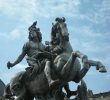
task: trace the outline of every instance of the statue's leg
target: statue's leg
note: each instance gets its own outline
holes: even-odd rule
[[[102,73],[107,72],[106,68],[105,67],[102,63],[98,61],[88,60],[89,65],[91,66],[95,66],[97,71],[98,69],[100,73],[101,71]]]
[[[44,72],[46,76],[50,87],[52,88],[56,86],[58,83],[59,85],[59,80],[53,80],[52,77],[52,73],[51,62],[50,61],[46,61]]]

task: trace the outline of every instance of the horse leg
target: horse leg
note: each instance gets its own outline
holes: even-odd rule
[[[88,60],[89,65],[92,66],[96,66],[96,70],[100,70],[98,71],[103,73],[108,71],[106,69],[105,67],[102,63],[98,61]]]
[[[82,53],[78,51],[76,51],[76,53],[77,57],[81,58],[83,64],[83,68],[79,71],[75,79],[73,80],[77,83],[81,81],[81,80],[86,74],[90,68],[90,64],[88,62],[88,57]]]
[[[89,69],[89,66],[87,66],[86,63],[88,60],[87,56],[82,53],[78,51],[74,51],[76,52],[72,52],[70,58],[69,59],[63,67],[61,71],[61,74],[62,76],[66,74],[67,77],[67,73],[68,75],[70,71],[73,66],[75,61],[77,57],[82,59],[82,62],[85,63],[84,65],[86,65],[85,67],[87,68],[85,68],[80,72],[83,73],[85,72],[85,69]]]
[[[82,53],[78,51],[74,52],[76,53],[76,56],[82,59],[83,67],[75,79],[75,82],[79,82],[86,74],[90,68],[90,66],[96,66],[97,70],[99,70],[99,72],[106,72],[106,70],[104,66],[103,66],[101,62],[94,61],[90,60],[88,60],[88,57]]]
[[[65,63],[62,69],[60,74],[62,75],[60,76],[66,77],[64,78],[68,77],[68,75],[70,71],[73,66],[77,56],[76,56],[75,52],[72,52],[70,57],[66,63],[66,65]]]
[[[88,63],[84,63],[83,66],[83,67],[79,72],[75,78],[74,81],[77,83],[79,83],[81,80],[86,74],[90,68],[90,65]]]
[[[88,59],[87,55],[84,54],[79,51],[75,51],[75,55],[82,60],[83,64],[84,63],[88,61]]]
[[[53,80],[52,77],[52,70],[51,66],[52,68],[51,63],[50,61],[46,61],[44,72],[48,81],[50,89],[51,88],[55,87],[59,84],[59,80]]]
[[[87,91],[87,87],[84,81],[82,79],[81,81],[81,85],[78,85],[77,89],[78,91],[78,95],[77,95],[80,100],[88,100]]]
[[[96,69],[100,71],[98,72],[102,72],[103,73],[108,71],[106,70],[104,65],[100,62],[98,61],[88,60],[87,56],[80,52],[81,51],[76,51],[76,56],[80,58],[81,58],[83,63],[87,63],[91,66],[96,66]],[[87,67],[87,66],[86,65],[86,67]]]
[[[65,65],[63,67],[61,71],[61,75],[64,79],[68,77],[70,70],[71,72],[71,68],[72,68],[77,57],[81,58],[83,63],[83,67],[78,73],[75,79],[73,80],[77,83],[85,76],[88,71],[90,67],[89,63],[88,65],[88,60],[87,56],[82,53],[78,51],[74,52],[73,51],[69,59]]]
[[[86,74],[90,68],[92,66],[96,66],[97,70],[99,70],[99,72],[106,72],[106,70],[104,66],[99,62],[90,60],[87,60],[87,58],[84,58],[83,63],[83,67],[75,79],[76,80],[74,81],[78,83]]]

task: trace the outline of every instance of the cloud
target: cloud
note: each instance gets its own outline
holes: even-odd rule
[[[100,43],[100,41],[98,42],[98,41],[90,41],[90,42],[84,42],[82,43],[82,48],[83,48],[89,52],[93,52],[93,53],[100,53],[100,54],[102,53],[105,54],[107,56],[106,53],[109,53],[110,48],[107,42],[104,43],[102,42]],[[105,45],[107,45],[105,46]],[[107,52],[105,53],[105,52]],[[104,48],[103,47],[104,47]],[[103,49],[102,49],[103,48]]]
[[[75,28],[70,26],[69,28],[72,32],[73,30],[73,33],[75,33],[79,35],[79,34],[83,36],[95,38],[99,37],[103,37],[102,36],[103,33],[95,32],[94,31],[91,27],[92,26],[83,25],[85,26],[79,27],[75,27]],[[106,36],[106,33],[105,34]]]
[[[108,0],[103,0],[102,5],[101,5],[99,10],[95,13],[95,22],[100,24],[103,23],[107,23],[109,21],[110,23],[110,1]]]
[[[15,30],[14,28],[11,32],[7,33],[0,33],[0,38],[5,38],[11,40],[15,40],[20,38],[21,34],[20,29],[15,28]]]
[[[35,17],[50,17],[54,16],[63,15],[68,17],[68,16],[70,17],[75,15],[73,14],[77,12],[77,9],[76,9],[80,3],[80,0],[58,0],[60,1],[52,0],[46,0],[42,1],[38,0],[31,0],[31,2],[27,0],[22,0],[24,1],[20,0],[19,1],[13,0],[0,0],[0,11],[5,14],[11,17],[17,17],[17,16],[24,20],[25,21],[29,22],[31,20]]]
[[[61,0],[57,1],[55,0],[51,1],[49,0],[45,0],[42,2],[38,2],[37,9],[38,7],[38,13],[37,11],[38,15],[40,11],[40,16],[49,17],[62,15],[63,16],[69,17],[67,16],[71,17],[74,16],[75,13],[77,13],[77,9],[76,9],[80,3],[80,1],[78,0],[68,0],[70,1],[65,0]],[[43,10],[42,8],[43,5]]]
[[[97,32],[93,27],[92,29],[91,25],[85,25],[81,26],[74,26],[76,27],[69,26],[69,29],[72,31],[70,32],[75,34],[69,34],[72,36],[70,36],[71,42],[73,46],[74,49],[74,47],[80,49],[78,50],[82,50],[88,53],[95,53],[99,54],[100,52],[101,56],[103,54],[109,53],[110,49],[109,43],[110,39],[110,34],[109,30],[108,32],[102,32],[100,28],[98,29],[101,31]],[[74,39],[72,38],[71,37],[74,37]]]
[[[89,5],[91,4],[93,7],[90,13],[87,9],[87,12],[85,9],[85,13],[82,13],[80,17],[81,18],[85,20],[87,20],[91,22],[92,24],[96,24],[101,25],[99,24],[103,25],[107,24],[109,22],[110,24],[110,1],[108,0],[101,0],[100,3],[100,5],[98,2],[92,3],[88,1]]]
[[[110,74],[107,74],[106,77],[106,79],[110,80]],[[110,72],[110,71],[109,70],[109,72]]]
[[[106,68],[107,66],[110,72],[110,62],[109,64],[110,60],[110,53],[109,55],[110,48],[109,51],[107,53],[106,55],[105,53],[104,62],[106,64]],[[106,51],[105,50],[105,52],[106,52]]]
[[[36,0],[31,0],[31,2],[27,0],[22,0],[24,1],[20,0],[19,1],[13,0],[8,1],[10,0],[0,0],[0,9],[1,13],[5,14],[6,16],[12,18],[16,18],[20,20],[28,23],[28,22],[32,21],[32,20],[34,16],[35,11],[36,13]]]
[[[100,48],[101,47],[97,46],[97,43],[96,45],[94,41],[91,42],[86,42],[88,43],[84,42],[82,43],[82,47],[85,48],[83,49],[89,52],[99,52]]]
[[[17,29],[13,30],[10,34],[10,36],[13,40],[19,38],[20,36],[20,31]]]
[[[16,18],[16,17],[27,23],[29,23],[35,19],[33,18],[41,17],[48,18],[58,16],[72,17],[76,18],[77,19],[81,19],[88,20],[93,23],[104,23],[108,21],[109,21],[110,1],[108,0],[102,0],[102,4],[100,6],[97,2],[95,3],[91,3],[91,5],[94,5],[95,10],[93,9],[92,13],[86,12],[86,9],[83,7],[84,8],[86,13],[82,13],[80,9],[78,8],[82,7],[81,2],[82,4],[81,0],[58,0],[60,1],[52,0],[42,0],[44,1],[38,0],[31,0],[31,2],[27,0],[18,0],[20,1],[12,0],[0,0],[0,11],[3,13],[7,16]]]

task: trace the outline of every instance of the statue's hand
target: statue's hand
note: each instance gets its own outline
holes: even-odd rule
[[[9,69],[14,66],[12,62],[11,64],[8,60],[7,66],[8,68]]]

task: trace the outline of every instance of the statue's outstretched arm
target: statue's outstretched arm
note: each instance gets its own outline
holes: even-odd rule
[[[15,61],[14,63],[8,62],[7,65],[8,69],[9,69],[22,61],[26,54],[27,53],[23,50],[22,52]]]

